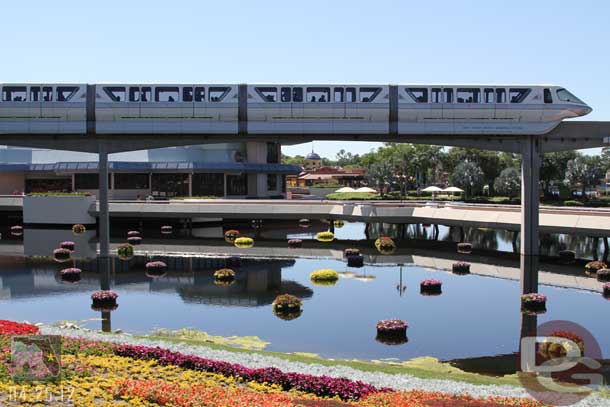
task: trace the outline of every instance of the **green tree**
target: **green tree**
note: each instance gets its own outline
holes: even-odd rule
[[[450,149],[444,158],[444,169],[450,173],[454,173],[457,166],[466,161],[476,163],[483,172],[483,183],[489,185],[493,190],[493,181],[499,174],[502,169],[500,165],[500,158],[498,153],[493,151],[489,151],[470,148],[455,147]]]
[[[565,176],[565,182],[573,188],[580,186],[583,199],[586,195],[585,194],[587,186],[588,187],[596,186],[605,175],[601,163],[601,158],[598,156],[586,156],[578,156],[572,160],[568,161]]]
[[[385,188],[391,186],[395,179],[394,174],[394,168],[390,162],[382,161],[374,164],[369,168],[366,176],[369,182],[377,187],[382,197],[383,197],[385,192]]]
[[[300,155],[297,155],[293,157],[286,155],[282,154],[282,156],[281,160],[283,164],[290,164],[294,165],[303,166],[304,162],[304,157]]]
[[[468,197],[476,193],[480,193],[483,187],[485,180],[484,173],[477,163],[469,161],[463,161],[456,166],[451,176],[451,180],[452,184],[461,188],[465,191],[465,196]]]
[[[563,151],[561,152],[554,152],[545,154],[543,157],[540,170],[540,182],[545,195],[546,196],[550,196],[552,187],[563,183],[566,177],[566,172],[569,160],[570,161],[581,155],[575,151]]]
[[[494,181],[494,188],[497,193],[511,197],[515,197],[519,195],[521,183],[521,174],[519,169],[514,167],[508,167],[503,170],[500,174]]]

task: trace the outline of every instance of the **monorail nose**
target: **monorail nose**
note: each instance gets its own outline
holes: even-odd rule
[[[592,112],[592,108],[586,105],[582,105],[578,106],[575,106],[569,109],[574,113],[576,117],[583,116],[584,116]]]

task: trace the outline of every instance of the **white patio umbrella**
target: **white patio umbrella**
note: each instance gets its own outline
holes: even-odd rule
[[[374,189],[369,187],[361,187],[357,189],[356,188],[355,192],[375,193],[378,192]]]
[[[343,193],[356,192],[356,190],[350,187],[342,187],[335,191],[335,193]]]
[[[451,193],[451,197],[453,200],[453,193],[455,192],[460,193],[464,192],[463,190],[457,187],[452,187],[454,186],[443,189],[443,192],[447,192]]]
[[[432,194],[433,200],[435,197],[435,193],[444,191],[440,188],[435,186],[430,186],[422,190],[422,192],[431,192]]]

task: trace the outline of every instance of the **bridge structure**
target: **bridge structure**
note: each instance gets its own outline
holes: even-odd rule
[[[232,134],[219,134],[203,131],[199,133],[137,134],[97,134],[94,113],[88,111],[86,131],[81,134],[68,133],[0,134],[0,144],[13,146],[42,148],[97,153],[99,157],[99,222],[100,258],[109,258],[109,244],[108,155],[112,153],[167,147],[226,142],[230,140],[241,141],[267,141],[285,144],[295,144],[316,140],[338,140],[392,142],[463,147],[518,153],[522,155],[521,212],[520,216],[521,284],[523,293],[536,292],[538,285],[539,227],[539,182],[541,158],[544,153],[569,150],[610,146],[610,122],[578,121],[562,122],[546,134],[480,134],[436,134],[432,133],[410,134],[398,134],[392,131],[392,122],[387,133],[363,134],[340,134],[334,133],[298,134],[258,133],[253,135],[243,131]]]

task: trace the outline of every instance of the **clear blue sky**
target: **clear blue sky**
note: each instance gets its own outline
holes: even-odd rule
[[[97,1],[21,1],[4,2],[0,27],[0,82],[208,82],[415,83],[551,83],[563,85],[594,108],[587,120],[610,120],[610,2],[587,0],[438,1],[340,0],[275,1],[253,0],[191,1],[113,0]],[[317,142],[315,148],[322,156],[333,157],[341,147],[357,153],[368,152],[376,143]],[[284,148],[287,154],[303,154],[310,150],[310,144]]]

